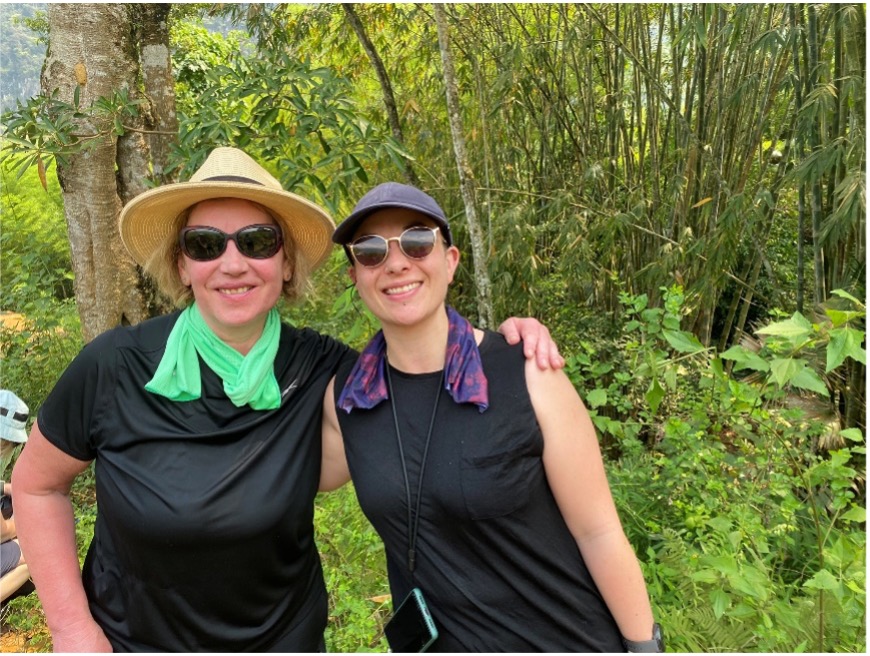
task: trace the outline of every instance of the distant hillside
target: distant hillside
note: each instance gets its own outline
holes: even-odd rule
[[[9,3],[1,2],[0,7],[0,111],[14,108],[16,99],[25,99],[38,94],[40,89],[40,75],[46,52],[46,45],[40,41],[40,36],[28,28],[21,19],[37,17],[37,12],[46,12],[47,3]]]
[[[42,18],[47,31],[47,3],[10,3],[0,0],[0,112],[15,108],[16,99],[25,100],[40,93],[40,76],[46,53],[45,36],[31,30],[22,19]],[[184,15],[186,20],[195,20],[203,23],[207,30],[225,35],[232,29],[241,29],[233,24],[228,17],[221,16],[211,17],[204,20],[195,16],[197,12],[187,11]]]

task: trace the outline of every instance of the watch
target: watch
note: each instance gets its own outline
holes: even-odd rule
[[[652,639],[643,641],[633,641],[623,638],[622,640],[627,652],[632,653],[662,653],[665,651],[663,638],[661,628],[658,623],[654,623],[652,629]]]

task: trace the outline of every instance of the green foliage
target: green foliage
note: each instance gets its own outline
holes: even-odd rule
[[[864,8],[858,5],[560,5],[483,3],[449,7],[470,162],[483,223],[497,315],[530,314],[544,319],[569,357],[568,374],[582,391],[608,455],[613,488],[630,540],[637,548],[671,649],[689,651],[865,651],[864,375],[865,184],[865,124]],[[191,172],[215,144],[241,145],[270,166],[287,188],[318,199],[339,217],[363,190],[384,179],[397,179],[408,159],[451,218],[458,244],[468,244],[447,121],[437,43],[429,10],[421,5],[357,5],[357,12],[383,60],[396,97],[405,138],[401,145],[387,137],[380,84],[338,5],[253,5],[224,6],[256,35],[255,45],[238,32],[219,36],[179,19],[172,24],[181,136],[174,162]],[[6,203],[14,178],[4,174],[0,308],[25,314],[25,331],[0,332],[3,385],[17,390],[34,410],[79,345],[68,262],[56,196],[26,195]],[[385,585],[379,546],[347,489],[318,500],[318,536],[331,593],[330,650],[382,650]],[[87,108],[49,98],[31,99],[4,116],[4,153],[25,168],[88,146],[72,126],[83,116],[100,130],[120,133],[139,107],[121,93]],[[317,293],[281,314],[360,347],[377,326],[346,283],[344,256],[338,251],[316,277]],[[467,253],[453,287],[451,303],[474,317],[474,285]],[[796,295],[808,287],[845,288],[810,313],[794,313]],[[94,511],[86,477],[74,491],[81,541],[86,542]],[[729,341],[776,310],[784,309],[752,338]],[[823,256],[824,270],[813,280],[812,245]],[[815,233],[810,227],[812,190],[820,194]],[[798,230],[798,192],[805,191],[804,232]],[[818,125],[820,140],[811,148],[806,138]],[[707,348],[722,333],[722,353]],[[797,409],[813,403],[828,416]],[[38,625],[38,620],[16,618],[16,626]],[[820,29],[808,30],[809,11]]]
[[[251,55],[227,46],[218,38],[204,39],[205,47],[197,40],[181,43],[175,54],[175,62],[184,82],[196,95],[179,104],[180,144],[174,159],[183,163],[187,173],[199,166],[207,151],[217,145],[235,145],[273,163],[284,187],[317,199],[336,213],[341,202],[349,200],[354,183],[369,184],[368,171],[384,160],[397,160],[405,156],[400,147],[382,128],[371,124],[360,116],[356,109],[350,82],[331,68],[314,66],[310,60],[287,49],[260,50]]]
[[[191,115],[195,114],[200,95],[209,88],[208,72],[225,63],[246,47],[248,40],[244,32],[234,30],[225,36],[210,31],[197,22],[181,21],[174,21],[171,25],[170,39],[173,46],[172,60],[176,83],[177,110],[184,115]]]
[[[3,256],[0,262],[0,309],[28,314],[40,314],[39,300],[48,298],[60,301],[72,298],[73,291],[70,255],[59,185],[54,177],[47,192],[41,188],[35,170],[30,169],[22,179],[17,179],[7,167],[0,167],[0,214],[3,218],[0,233],[0,250]]]
[[[72,279],[69,250],[58,185],[54,179],[47,192],[43,189],[33,169],[17,180],[5,166],[0,171],[2,190],[0,194],[0,215],[3,221],[0,237],[0,308],[4,321],[0,328],[0,387],[13,390],[28,406],[30,411],[29,428],[46,396],[66,367],[82,346],[78,314],[72,296]],[[51,641],[37,596],[32,594],[14,600],[6,607],[2,620],[28,636],[27,649],[34,651],[51,652]],[[76,504],[79,521],[76,526],[80,558],[83,558],[93,530],[94,506]],[[93,475],[77,478],[73,491],[73,498],[93,496]],[[0,474],[7,481],[11,472],[4,461]]]
[[[739,379],[726,373],[722,360],[683,334],[678,325],[683,299],[678,288],[664,291],[665,308],[649,308],[646,296],[622,295],[626,321],[617,345],[624,358],[603,357],[588,341],[582,353],[571,358],[569,374],[583,389],[596,425],[617,444],[620,458],[609,465],[611,485],[628,537],[640,555],[656,613],[665,628],[670,648],[677,651],[864,651],[865,585],[864,435],[858,428],[838,429],[840,448],[818,451],[819,438],[829,427],[798,409],[789,407],[787,394],[827,393],[811,363],[843,364],[845,358],[864,359],[863,304],[839,291],[847,305],[829,311],[822,322],[814,323],[799,315],[759,329],[765,344],[757,353],[739,346],[721,355],[735,363],[734,372],[748,370],[753,375]],[[641,448],[636,436],[647,436],[647,448]],[[827,358],[813,355],[821,349]]]
[[[386,577],[386,564],[381,540],[359,508],[352,485],[348,484],[339,490],[318,496],[315,508],[316,539],[319,547],[330,597],[330,617],[326,632],[327,650],[331,652],[385,652],[387,647],[382,628],[392,609]]]
[[[82,346],[78,315],[72,296],[72,277],[69,250],[59,191],[56,181],[47,192],[42,189],[32,169],[22,180],[16,180],[6,168],[0,170],[3,186],[0,195],[0,211],[2,215],[2,231],[0,235],[0,308],[9,319],[0,326],[0,385],[14,391],[35,412],[60,374]]]

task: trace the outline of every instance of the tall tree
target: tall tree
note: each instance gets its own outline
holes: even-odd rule
[[[463,131],[458,88],[450,46],[446,12],[443,5],[437,3],[434,7],[443,69],[443,73],[449,118],[457,167],[459,174],[461,193],[465,207],[466,220],[469,228],[475,276],[479,320],[479,325],[484,328],[494,326],[489,276],[487,270],[483,236],[476,212],[474,175],[466,151]]]
[[[84,114],[77,121],[77,134],[90,142],[88,148],[57,159],[57,173],[61,186],[69,234],[75,281],[75,291],[84,339],[89,340],[105,330],[125,322],[135,323],[149,316],[146,299],[139,289],[139,281],[135,265],[118,238],[117,220],[122,204],[116,171],[118,165],[118,129],[101,124]],[[41,83],[46,97],[56,93],[59,99],[87,107],[102,98],[109,98],[119,91],[135,90],[138,62],[130,56],[136,52],[133,41],[131,4],[64,3],[48,5],[50,43]],[[145,178],[141,171],[129,179]]]
[[[347,18],[376,72],[382,91],[387,118],[393,137],[397,143],[404,145],[404,137],[392,85],[384,64],[377,50],[369,37],[353,3],[341,4]],[[411,161],[404,160],[404,173],[409,183],[416,186],[421,186]]]
[[[71,3],[48,6],[49,47],[41,83],[44,97],[76,107],[77,112],[64,118],[72,121],[74,135],[53,134],[54,146],[44,152],[56,154],[57,175],[61,185],[70,240],[77,305],[86,341],[116,325],[141,321],[156,312],[166,309],[119,241],[117,221],[121,206],[146,189],[149,178],[161,183],[172,179],[166,165],[171,145],[177,140],[173,77],[169,55],[167,19],[170,5]]]

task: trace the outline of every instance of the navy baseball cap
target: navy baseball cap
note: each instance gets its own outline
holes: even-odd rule
[[[393,182],[387,182],[377,186],[364,195],[354,208],[352,212],[337,228],[333,234],[332,241],[338,244],[347,245],[352,239],[361,222],[371,214],[382,209],[391,208],[403,208],[419,212],[434,220],[441,230],[443,236],[449,247],[453,242],[448,221],[442,209],[432,197],[414,186]]]

